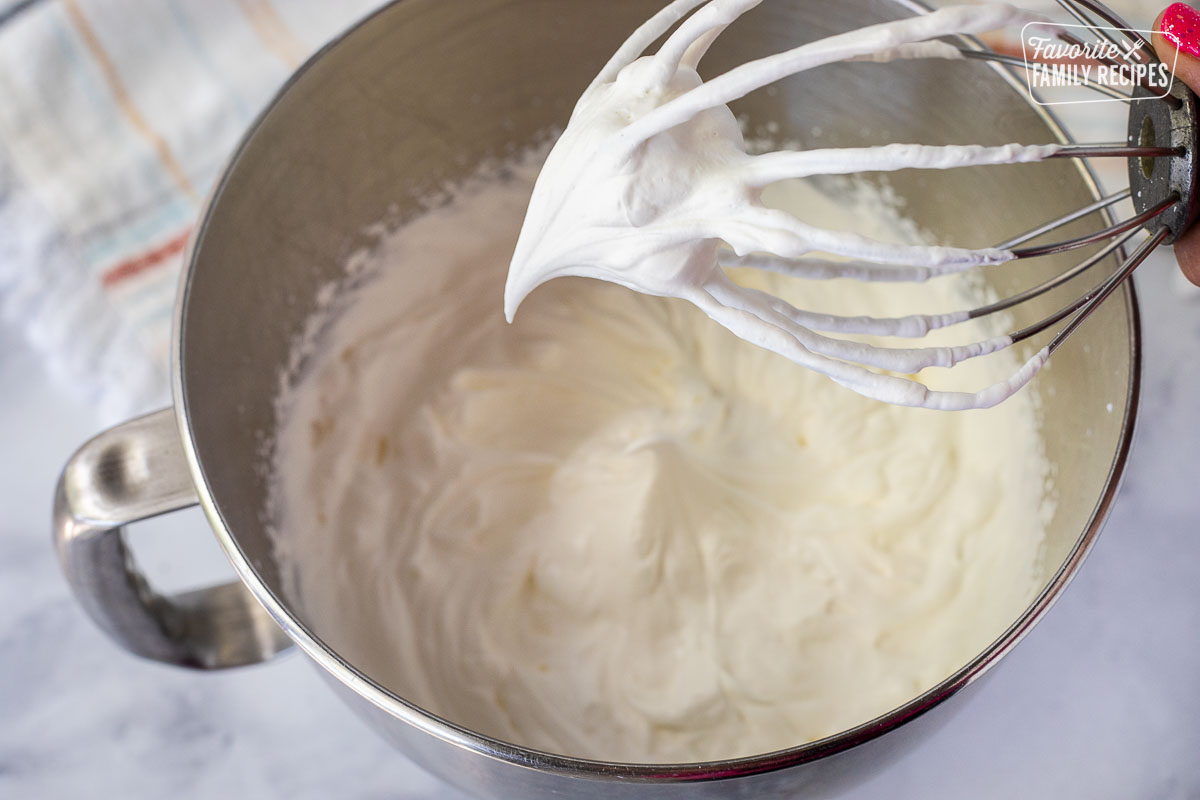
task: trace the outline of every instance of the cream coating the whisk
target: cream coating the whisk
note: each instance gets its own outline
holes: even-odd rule
[[[947,367],[1013,345],[1013,336],[1000,336],[959,346],[883,347],[823,335],[817,331],[915,337],[968,319],[967,312],[877,319],[811,313],[770,295],[736,286],[722,268],[746,266],[803,277],[847,277],[863,280],[920,280],[1016,259],[1013,249],[890,244],[815,226],[761,203],[761,189],[776,181],[813,175],[916,168],[933,169],[1039,161],[1063,153],[1062,145],[936,146],[910,144],[749,154],[728,103],[791,74],[838,61],[961,57],[961,51],[935,37],[990,31],[1040,18],[1010,5],[959,6],[837,35],[747,63],[706,82],[697,74],[698,63],[723,29],[762,0],[676,0],[636,31],[588,86],[539,177],[509,272],[503,307],[510,322],[523,299],[540,284],[561,276],[583,276],[609,281],[646,294],[684,298],[741,338],[782,355],[868,397],[896,404],[948,410],[988,407],[1007,399],[1033,378],[1049,357],[1050,347],[1041,349],[1005,380],[973,393],[932,390],[905,376],[932,366]],[[683,19],[655,55],[638,55]],[[813,253],[831,254],[847,261],[811,259]]]

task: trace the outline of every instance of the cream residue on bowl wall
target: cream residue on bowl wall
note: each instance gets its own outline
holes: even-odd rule
[[[368,282],[338,296],[310,327],[281,391],[269,513],[289,599],[320,638],[381,684],[432,713],[498,739],[560,754],[614,761],[682,763],[773,751],[839,732],[900,705],[961,667],[1012,624],[1040,587],[1039,546],[1052,509],[1035,404],[1028,391],[991,410],[950,414],[882,405],[735,337],[687,304],[580,278],[556,280],[530,296],[513,326],[505,325],[501,299],[508,264],[540,160],[532,158],[469,179],[452,200],[383,235],[378,246],[351,261]],[[979,301],[979,288],[953,277],[918,286],[797,281],[761,273],[736,278],[811,307],[885,316],[898,309],[951,310]],[[894,241],[921,242],[921,234],[865,184],[844,182],[836,199],[794,180],[768,189],[767,201],[812,221]],[[972,385],[1014,368],[1016,355],[1000,353],[947,371],[926,370],[921,377],[936,386]],[[939,342],[993,331],[980,327],[939,332]]]

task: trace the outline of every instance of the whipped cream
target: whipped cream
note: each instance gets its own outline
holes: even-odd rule
[[[559,754],[628,762],[684,762],[764,753],[836,733],[886,712],[951,674],[998,636],[1022,611],[1045,579],[1037,556],[1049,505],[1042,495],[1047,473],[1031,394],[1025,392],[997,408],[951,415],[878,404],[734,336],[688,304],[575,277],[553,282],[529,298],[509,326],[496,304],[539,164],[513,166],[507,179],[482,177],[442,205],[389,234],[356,260],[355,283],[316,325],[281,398],[271,509],[286,594],[314,632],[379,683],[436,715],[499,739]],[[740,285],[838,312],[845,304],[884,316],[919,299],[949,307],[983,300],[962,275],[921,286],[802,280],[755,270],[737,270]],[[857,224],[856,233],[913,247],[922,243],[917,231],[869,191],[844,182],[832,200],[804,181],[770,186],[763,202],[822,225]],[[1012,368],[1017,360],[1008,352],[925,377],[944,390]]]
[[[880,242],[857,234],[830,230],[761,203],[762,188],[778,181],[822,174],[1030,162],[1053,156],[1059,145],[951,146],[931,147],[912,144],[748,154],[738,124],[726,103],[797,72],[838,61],[962,56],[953,45],[929,40],[950,34],[984,32],[1041,18],[1005,4],[958,6],[840,34],[751,62],[705,82],[696,71],[701,58],[722,30],[762,0],[712,0],[682,22],[654,55],[638,56],[703,1],[675,0],[635,32],[586,89],[539,176],[511,264],[504,294],[504,310],[509,321],[533,288],[560,276],[580,276],[608,281],[650,295],[684,298],[740,337],[823,374],[863,395],[891,403],[947,410],[988,407],[1005,400],[1030,381],[1049,357],[1044,348],[1004,379],[979,391],[934,391],[904,376],[930,366],[949,366],[1008,347],[1013,339],[1002,335],[960,346],[889,348],[824,336],[815,331],[912,336],[965,321],[966,313],[875,319],[814,314],[772,295],[745,290],[730,280],[725,268],[746,266],[811,277],[815,271],[867,280],[920,280],[1013,259],[1012,251]],[[856,260],[848,264],[803,258],[817,251]]]

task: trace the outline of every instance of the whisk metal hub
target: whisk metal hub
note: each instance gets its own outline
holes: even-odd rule
[[[1138,86],[1133,93],[1134,102],[1129,103],[1128,144],[1133,147],[1166,147],[1178,149],[1179,155],[1168,158],[1129,158],[1128,171],[1132,200],[1136,211],[1141,214],[1159,205],[1173,195],[1180,198],[1157,218],[1158,224],[1165,225],[1170,232],[1163,243],[1172,243],[1194,221],[1198,210],[1193,198],[1199,164],[1196,154],[1196,138],[1200,131],[1200,106],[1195,95],[1180,80],[1174,80],[1168,98],[1159,99],[1147,89]]]

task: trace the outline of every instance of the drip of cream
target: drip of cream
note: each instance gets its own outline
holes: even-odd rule
[[[632,762],[688,762],[769,752],[839,732],[886,712],[950,675],[991,642],[1020,614],[1046,577],[1037,555],[1049,508],[1043,494],[1047,470],[1030,393],[986,411],[950,415],[878,404],[734,336],[688,304],[575,277],[557,281],[530,297],[512,326],[495,306],[539,164],[513,165],[504,180],[481,177],[456,197],[388,235],[358,261],[355,281],[376,277],[337,301],[304,354],[304,371],[281,397],[270,507],[286,594],[308,625],[343,657],[409,701],[458,724],[508,742],[575,757]],[[738,284],[837,312],[847,304],[884,316],[917,300],[949,306],[984,300],[963,275],[920,286],[813,282],[755,270],[738,270]],[[763,197],[768,206],[902,245],[920,245],[919,234],[876,196],[845,181],[830,199],[802,180],[775,184]],[[923,377],[946,390],[1012,368],[1017,359],[1007,352]],[[980,321],[965,326],[986,336]]]
[[[808,176],[916,168],[933,169],[1037,161],[1057,154],[1059,145],[945,146],[898,144],[870,148],[787,151],[748,156],[739,127],[727,103],[794,73],[837,61],[962,56],[952,45],[928,40],[949,34],[985,32],[1035,19],[1031,12],[1000,4],[954,7],[849,32],[751,62],[704,83],[695,69],[719,33],[762,0],[713,0],[684,20],[655,55],[637,56],[702,2],[675,0],[635,32],[586,90],[539,176],[511,263],[504,293],[504,310],[509,321],[533,288],[560,276],[579,276],[609,281],[642,293],[685,299],[741,338],[782,355],[868,397],[896,404],[947,410],[990,407],[1010,397],[1033,378],[1049,357],[1045,348],[1004,379],[977,392],[937,391],[903,376],[930,366],[949,366],[1011,346],[1012,338],[1002,335],[965,345],[911,348],[885,347],[824,336],[815,331],[920,337],[932,329],[963,323],[966,313],[885,318],[842,317],[814,314],[766,293],[745,290],[730,280],[725,268],[748,266],[794,275],[826,274],[868,280],[920,280],[1013,259],[1012,251],[888,243],[823,228],[760,202],[763,189],[774,182]],[[818,251],[854,260],[845,262],[804,258]]]

